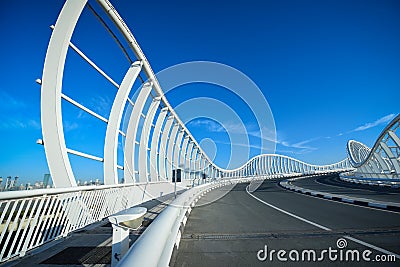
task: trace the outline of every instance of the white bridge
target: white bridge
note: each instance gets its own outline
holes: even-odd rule
[[[25,255],[28,251],[116,213],[149,200],[174,192],[173,173],[180,172],[183,180],[177,184],[178,191],[196,187],[208,190],[220,184],[241,179],[286,177],[318,173],[350,171],[356,168],[356,175],[367,173],[374,177],[397,178],[400,172],[399,161],[399,138],[394,134],[399,126],[399,116],[385,130],[373,148],[369,149],[358,142],[350,141],[348,146],[349,158],[337,163],[321,166],[309,164],[283,155],[269,154],[256,156],[239,168],[230,170],[217,166],[206,154],[169,103],[149,63],[128,27],[112,5],[106,0],[92,1],[102,8],[102,15],[84,0],[67,0],[54,26],[45,60],[42,78],[37,81],[41,86],[41,115],[43,139],[39,141],[44,147],[52,179],[56,188],[39,190],[4,192],[0,194],[0,262]],[[71,42],[77,22],[85,8],[93,14],[116,42],[127,59],[126,72],[121,81],[116,81],[96,64],[94,59],[84,54],[77,45]],[[100,75],[101,79],[115,87],[115,96],[109,117],[104,117],[75,100],[73,95],[67,95],[63,89],[63,78],[66,60],[71,53],[75,53]],[[106,128],[103,155],[94,155],[87,151],[80,151],[68,146],[64,136],[62,105],[73,105],[94,118],[103,122]],[[103,166],[104,185],[96,186],[78,186],[69,158],[70,154],[101,162]],[[123,165],[118,165],[118,141],[121,136],[125,139],[123,150]],[[125,132],[122,128],[122,116],[129,109],[129,121]],[[124,183],[120,183],[117,170],[123,170]],[[130,91],[137,91],[135,100],[129,98]],[[139,89],[133,85],[140,83]]]
[[[373,147],[371,148],[355,140],[350,140],[347,145],[347,151],[349,160],[351,164],[356,170],[345,177],[345,179],[356,180],[359,182],[365,182],[369,183],[375,181],[382,183],[398,183],[400,176],[400,140],[397,133],[400,126],[400,115],[398,115],[388,124],[377,139]]]

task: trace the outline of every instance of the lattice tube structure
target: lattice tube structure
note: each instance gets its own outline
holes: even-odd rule
[[[349,160],[352,166],[357,169],[352,174],[353,178],[359,178],[366,179],[364,178],[381,179],[388,179],[388,181],[400,178],[400,140],[397,132],[400,126],[400,115],[397,115],[383,130],[372,148],[370,148],[363,144],[354,140],[350,140],[347,144],[347,151]]]

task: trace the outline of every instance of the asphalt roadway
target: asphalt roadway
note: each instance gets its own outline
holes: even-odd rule
[[[327,200],[297,193],[283,189],[278,185],[279,179],[264,181],[254,193],[246,191],[248,184],[238,184],[233,188],[225,187],[212,191],[200,199],[190,215],[182,236],[178,250],[175,250],[170,266],[269,266],[293,265],[300,266],[319,266],[323,265],[338,266],[399,266],[400,258],[400,213]],[[388,253],[397,257],[394,262],[377,262],[383,259],[388,260]],[[212,200],[222,193],[227,193],[222,197],[212,202]]]
[[[362,198],[384,202],[391,202],[395,203],[400,204],[400,189],[398,188],[383,187],[351,183],[343,181],[336,175],[330,175],[326,176],[315,176],[303,179],[301,179],[291,182],[294,185],[307,189],[315,190],[316,191],[344,195],[351,197]]]

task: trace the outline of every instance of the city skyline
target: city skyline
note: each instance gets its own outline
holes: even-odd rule
[[[216,62],[232,66],[250,77],[262,91],[272,111],[277,131],[276,152],[311,163],[323,164],[336,162],[346,157],[345,145],[348,139],[358,140],[371,147],[382,130],[398,112],[397,100],[400,93],[400,50],[400,35],[397,30],[400,26],[399,5],[396,1],[329,1],[322,3],[318,1],[308,1],[306,5],[295,1],[236,3],[169,4],[163,3],[131,3],[120,1],[112,1],[128,25],[133,31],[156,73],[168,67],[181,63],[200,60]],[[21,181],[25,179],[40,180],[48,171],[43,148],[34,142],[41,137],[40,114],[40,86],[33,82],[41,76],[46,49],[51,32],[49,26],[54,23],[64,1],[47,1],[37,4],[25,1],[3,4],[0,21],[8,40],[1,44],[3,61],[1,68],[2,82],[0,93],[2,98],[0,133],[2,140],[0,162],[0,177],[19,176]],[[225,92],[206,85],[192,85],[172,91],[166,96],[174,107],[194,97],[226,98]],[[186,125],[197,139],[212,138],[220,152],[229,141],[220,127],[209,120],[199,118]],[[71,145],[79,146],[77,136],[84,134],[85,117],[79,114],[64,123],[66,133],[76,139]],[[103,92],[89,100],[105,115],[111,106],[111,96]],[[88,170],[78,172],[77,179],[100,178],[98,171],[91,175]],[[99,156],[102,152],[99,142],[84,146]],[[140,12],[129,12],[129,10],[149,10],[153,10],[151,18]],[[226,160],[223,156],[216,158],[216,163],[225,168]],[[106,47],[92,49],[91,55],[103,53]],[[252,120],[245,113],[244,122],[246,126],[252,126]],[[92,36],[79,36],[83,46]],[[241,106],[240,100],[232,100],[232,106]],[[236,130],[235,125],[226,119],[225,124]],[[76,97],[84,99],[87,95],[80,93]],[[106,70],[116,73],[112,65]],[[256,147],[258,140],[250,140]],[[11,19],[17,14],[19,19]]]

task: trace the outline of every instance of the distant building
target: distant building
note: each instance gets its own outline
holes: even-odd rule
[[[43,183],[43,188],[49,188],[53,187],[53,185],[52,178],[50,174],[44,174]]]
[[[4,188],[5,190],[9,190],[11,187],[11,182],[12,184],[11,180],[11,176],[8,176],[6,180],[5,187]]]
[[[19,177],[17,176],[16,175],[13,181],[13,184],[11,188],[13,189],[15,187],[16,189],[17,185],[17,182]]]

